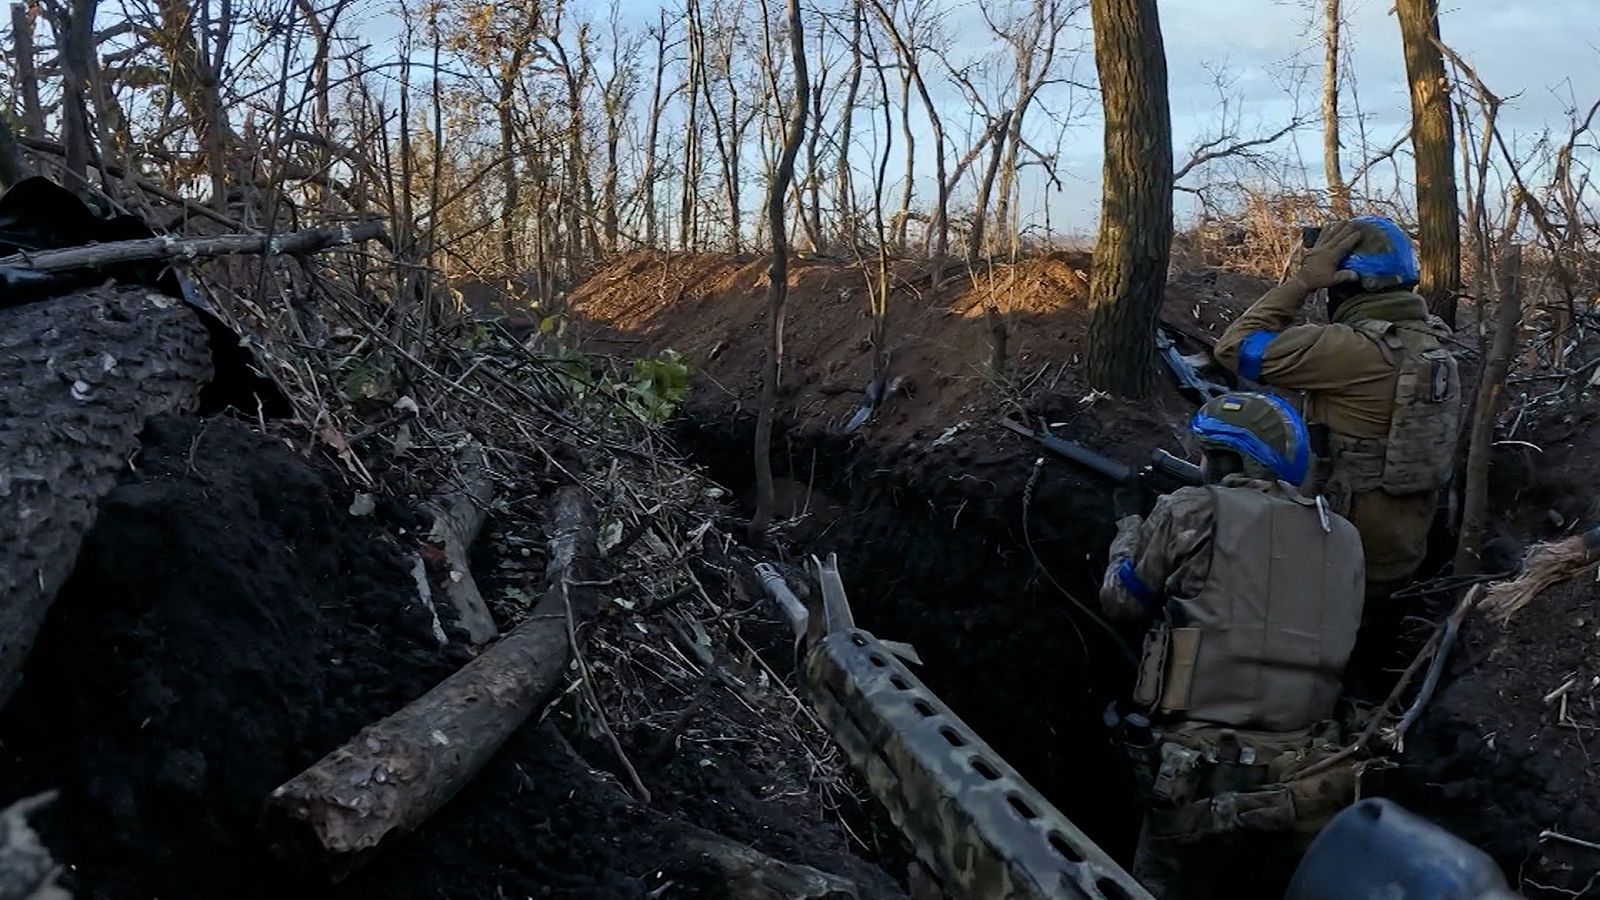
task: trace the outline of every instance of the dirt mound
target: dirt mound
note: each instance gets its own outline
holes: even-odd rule
[[[265,793],[361,728],[423,692],[458,663],[436,649],[399,547],[378,522],[349,516],[350,494],[284,448],[230,420],[166,419],[152,423],[126,477],[107,499],[32,657],[23,690],[3,715],[4,746],[20,757],[12,776],[26,784],[64,789],[45,832],[76,867],[72,879],[108,896],[261,896],[263,873],[272,871],[254,829]]]
[[[1089,255],[1060,253],[990,267],[973,274],[948,270],[937,287],[927,261],[903,262],[894,266],[889,306],[890,374],[907,378],[906,395],[889,404],[864,431],[868,441],[891,446],[934,436],[960,421],[998,409],[1019,395],[1051,394],[1075,403],[1089,394],[1077,371],[1087,343]],[[574,314],[598,327],[584,331],[594,347],[641,355],[671,348],[685,355],[700,378],[697,403],[717,405],[724,413],[747,409],[759,393],[766,323],[766,257],[711,254],[676,255],[642,251],[624,256],[583,283],[571,296]],[[832,430],[849,418],[871,376],[869,285],[860,266],[835,260],[802,258],[791,263],[785,342],[784,412],[792,425],[805,430]],[[1262,283],[1211,269],[1173,278],[1162,319],[1197,337],[1212,337],[1265,287]],[[1000,385],[988,371],[995,334],[985,312],[992,306],[1004,331],[1010,385]]]
[[[705,698],[659,695],[656,707],[624,741],[658,800],[643,808],[537,724],[523,727],[470,785],[417,833],[391,842],[341,885],[273,859],[257,823],[266,793],[374,721],[421,694],[465,660],[463,652],[438,649],[407,564],[421,524],[401,508],[383,502],[374,516],[351,516],[351,490],[334,470],[317,467],[236,421],[160,419],[145,430],[144,447],[109,497],[31,658],[23,688],[0,716],[0,799],[59,787],[62,799],[37,819],[77,896],[102,898],[287,896],[491,898],[533,896],[601,898],[718,896],[695,826],[710,828],[783,859],[849,875],[889,897],[894,883],[851,853],[834,812],[817,808],[805,749],[745,738],[779,720],[775,700],[711,690]],[[667,630],[660,618],[602,621],[608,639],[595,641],[596,666],[620,672],[621,635]],[[654,753],[666,724],[684,715],[675,752]],[[551,710],[553,719],[587,734],[570,705]],[[729,659],[722,664],[752,685],[758,676]],[[589,759],[612,761],[610,748],[584,746]]]

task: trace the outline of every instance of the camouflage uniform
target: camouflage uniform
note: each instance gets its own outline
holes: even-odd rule
[[[1260,384],[1306,391],[1306,419],[1327,428],[1329,458],[1319,462],[1312,489],[1326,494],[1333,507],[1351,520],[1362,537],[1372,595],[1384,595],[1410,580],[1423,561],[1440,490],[1450,478],[1460,413],[1460,388],[1456,362],[1442,344],[1452,332],[1439,319],[1430,316],[1422,298],[1406,290],[1361,294],[1338,305],[1332,324],[1291,325],[1309,292],[1293,280],[1266,293],[1224,332],[1213,351],[1219,363]]]
[[[1254,872],[1267,891],[1281,892],[1297,858],[1320,826],[1353,797],[1354,779],[1350,766],[1337,766],[1313,778],[1290,779],[1289,775],[1335,750],[1339,735],[1328,725],[1361,616],[1363,572],[1360,540],[1352,525],[1282,483],[1233,473],[1219,484],[1185,488],[1161,498],[1147,519],[1128,517],[1120,522],[1100,594],[1103,607],[1113,619],[1157,618],[1146,640],[1134,700],[1151,710],[1161,741],[1140,759],[1148,807],[1133,874],[1158,897],[1212,897],[1224,883],[1235,897],[1241,871]]]

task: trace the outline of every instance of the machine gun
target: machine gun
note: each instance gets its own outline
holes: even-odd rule
[[[834,555],[812,563],[822,594],[802,605],[771,565],[757,566],[767,592],[777,601],[802,641],[801,677],[818,716],[911,845],[922,868],[949,897],[979,900],[1150,900],[1150,894],[1018,774],[908,669],[892,645],[855,626]]]
[[[1158,495],[1186,486],[1197,486],[1203,483],[1200,466],[1158,448],[1152,451],[1149,462],[1141,468],[1135,469],[1111,459],[1081,444],[1055,436],[1043,424],[1038,431],[1010,418],[1001,418],[1000,424],[1013,432],[1038,442],[1046,449],[1107,481],[1137,492],[1139,500],[1139,512],[1148,509]]]

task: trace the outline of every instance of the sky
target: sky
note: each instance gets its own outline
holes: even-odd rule
[[[1216,81],[1225,72],[1227,105],[1245,136],[1278,130],[1297,114],[1297,102],[1286,87],[1299,75],[1306,79],[1297,100],[1308,125],[1274,147],[1302,162],[1313,185],[1321,182],[1322,165],[1319,96],[1323,49],[1321,31],[1323,0],[1159,0],[1168,67],[1175,156],[1180,166],[1197,142],[1216,133],[1224,109]],[[1547,127],[1565,130],[1570,106],[1588,107],[1600,94],[1600,0],[1442,0],[1442,38],[1476,68],[1490,88],[1508,101],[1501,114],[1502,131],[1515,143],[1530,141]],[[1345,139],[1345,172],[1359,164],[1363,155],[1357,143],[1356,100],[1372,147],[1387,148],[1409,127],[1409,103],[1399,31],[1390,0],[1343,0],[1344,46],[1348,54],[1341,97]],[[1078,111],[1061,145],[1060,189],[1049,188],[1039,168],[1025,170],[1020,190],[1023,225],[1037,229],[1048,219],[1054,233],[1093,233],[1099,204],[1102,126],[1092,92],[1060,84],[1046,89],[1040,97],[1054,108]],[[955,59],[994,48],[977,3],[983,2],[991,12],[1026,0],[950,0],[943,4]],[[1072,81],[1094,82],[1091,38],[1085,13],[1079,26],[1063,35],[1063,57]],[[919,145],[918,202],[932,197],[930,135],[919,107],[913,117]],[[678,8],[679,0],[618,0],[625,25],[653,24],[664,1]],[[947,78],[934,88],[941,107],[965,109]],[[610,0],[574,0],[595,21],[603,21]],[[1054,145],[1056,129],[1034,114],[1032,134]],[[857,140],[870,143],[872,111],[858,112]],[[1194,203],[1181,193],[1177,201],[1179,219],[1195,214]],[[976,120],[946,122],[959,142]],[[900,178],[905,170],[897,149],[889,169],[891,179]],[[802,0],[832,11],[842,7],[842,0]],[[365,33],[377,43],[386,30],[381,21]],[[1373,177],[1394,183],[1397,169],[1386,167]],[[1399,158],[1398,178],[1409,180],[1409,160]],[[379,19],[386,0],[376,0],[368,9]],[[761,191],[745,190],[753,204]],[[869,163],[858,164],[864,180]]]

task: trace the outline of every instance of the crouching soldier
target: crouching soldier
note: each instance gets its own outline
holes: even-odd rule
[[[1297,860],[1319,828],[1354,797],[1354,771],[1347,765],[1320,766],[1312,777],[1294,777],[1336,752],[1341,738],[1330,721],[1362,616],[1364,571],[1360,537],[1348,521],[1294,488],[1307,477],[1311,454],[1306,425],[1280,397],[1232,392],[1207,402],[1190,426],[1204,450],[1204,486],[1183,488],[1160,499],[1146,520],[1134,515],[1120,520],[1100,595],[1108,616],[1150,621],[1133,702],[1149,712],[1150,736],[1135,755],[1147,807],[1133,874],[1159,898],[1281,896]]]

